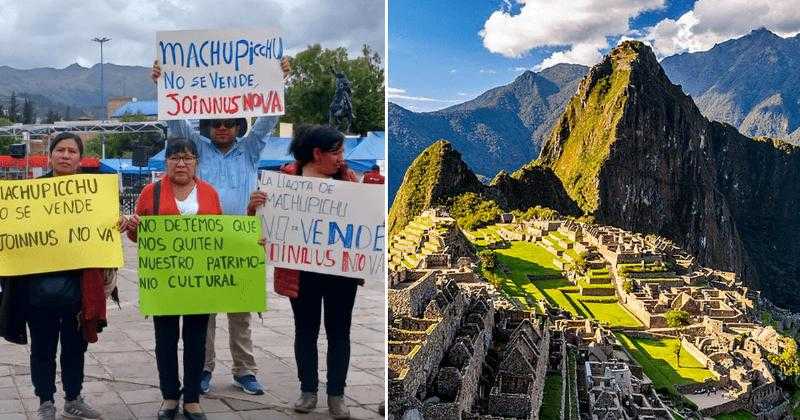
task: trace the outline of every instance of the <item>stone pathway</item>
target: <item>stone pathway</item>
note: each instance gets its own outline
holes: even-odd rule
[[[153,419],[161,402],[154,351],[155,344],[152,321],[139,314],[137,304],[136,247],[126,240],[125,247],[125,267],[120,270],[119,286],[122,308],[112,307],[108,312],[110,326],[101,334],[98,342],[90,345],[87,353],[83,394],[87,401],[102,412],[106,420]],[[256,359],[260,370],[258,377],[267,390],[264,396],[251,396],[243,393],[233,386],[230,372],[231,358],[228,346],[227,322],[224,315],[218,315],[216,344],[217,364],[211,392],[200,401],[211,420],[246,419],[328,419],[324,390],[326,340],[322,329],[319,341],[321,377],[320,407],[313,413],[303,415],[294,413],[290,407],[300,391],[293,354],[293,319],[288,299],[274,293],[271,278],[268,283],[268,311],[263,316],[263,322],[254,315],[253,331]],[[385,305],[384,284],[375,282],[359,288],[353,317],[352,332],[351,363],[346,392],[353,418],[366,419],[380,418],[377,407],[385,398]],[[15,345],[0,339],[0,420],[35,418],[38,402],[31,385],[28,347]],[[63,404],[63,392],[57,377],[56,405],[60,414]]]

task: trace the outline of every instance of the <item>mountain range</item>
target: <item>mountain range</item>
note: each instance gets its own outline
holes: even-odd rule
[[[492,89],[467,102],[434,112],[416,113],[389,102],[388,125],[388,135],[390,140],[389,193],[392,199],[408,166],[421,151],[438,139],[447,139],[462,153],[470,167],[485,178],[491,178],[500,170],[513,170],[538,156],[542,142],[566,103],[574,93],[580,80],[589,68],[571,64],[560,64],[537,73],[527,71],[518,76],[512,83]]]
[[[658,234],[672,240],[697,257],[702,265],[739,273],[743,280],[779,305],[800,310],[800,243],[795,237],[800,228],[800,147],[778,140],[745,137],[733,126],[707,119],[681,87],[672,83],[649,47],[636,41],[626,41],[614,49],[580,81],[576,94],[570,98],[542,146],[540,157],[510,174],[501,171],[489,185],[480,185],[453,145],[437,141],[413,162],[406,174],[389,214],[390,232],[402,227],[422,207],[446,203],[451,196],[470,190],[497,201],[505,209],[524,209],[537,205],[551,207],[567,215],[592,215],[597,222],[633,231]]]
[[[96,117],[105,113],[104,108],[100,106],[100,64],[88,68],[75,64],[61,69],[52,68],[18,69],[0,65],[0,97],[4,108],[8,106],[8,97],[14,91],[18,99],[18,104],[22,104],[22,98],[26,98],[33,102],[37,116],[44,117],[50,109],[64,116],[69,106],[70,117],[75,118],[83,116]],[[138,66],[123,66],[107,63],[103,65],[104,95],[106,99],[116,96],[130,96],[145,100],[154,99],[156,95],[156,87],[149,77],[150,68]]]
[[[692,96],[699,109],[707,118],[733,125],[743,134],[750,136],[765,136],[787,140],[795,144],[800,143],[800,65],[800,35],[784,39],[766,29],[760,28],[743,37],[723,42],[704,52],[686,53],[665,58],[661,64],[671,81],[682,86],[684,92]]]
[[[576,65],[560,64],[537,73],[526,71],[510,84],[489,90],[474,100],[435,112],[414,113],[390,102],[388,124],[391,158],[389,173],[389,196],[391,202],[409,164],[425,147],[440,139],[449,140],[461,153],[466,163],[486,181],[502,170],[511,171],[538,157],[543,140],[550,131],[588,68]],[[769,136],[797,144],[800,140],[800,71],[800,35],[790,38],[782,38],[765,29],[758,29],[745,36],[718,44],[708,51],[682,54],[665,58],[661,64],[668,78],[693,97],[700,112],[709,119],[731,124],[748,136]]]

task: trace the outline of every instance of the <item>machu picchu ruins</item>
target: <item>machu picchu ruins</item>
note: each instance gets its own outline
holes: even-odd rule
[[[571,218],[525,220],[506,213],[490,224],[474,230],[462,229],[444,206],[425,210],[391,238],[389,268],[389,419],[671,419],[708,417],[746,411],[759,419],[779,420],[791,416],[790,396],[781,384],[785,378],[777,359],[796,349],[792,337],[800,325],[797,315],[774,306],[757,292],[743,285],[736,274],[699,266],[694,257],[669,240]]]

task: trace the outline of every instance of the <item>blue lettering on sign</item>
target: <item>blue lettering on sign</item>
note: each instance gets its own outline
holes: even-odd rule
[[[352,242],[353,238],[354,228],[352,224],[347,224],[343,233],[337,222],[333,221],[329,222],[328,239],[328,245],[334,245],[337,241],[341,241],[344,248],[349,249],[352,247]]]
[[[246,39],[230,40],[206,40],[185,43],[160,41],[159,46],[161,54],[161,64],[193,68],[208,67],[223,64],[233,65],[235,70],[239,71],[245,64],[252,66],[258,58],[280,61],[283,57],[283,45],[282,38],[278,37],[258,42]]]
[[[322,234],[319,225],[321,221],[320,219],[316,219],[312,220],[308,227],[305,226],[305,221],[301,219],[300,221],[303,238],[305,244],[321,245],[319,238]]]

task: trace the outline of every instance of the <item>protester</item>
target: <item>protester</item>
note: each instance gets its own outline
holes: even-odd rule
[[[208,137],[191,128],[186,120],[167,120],[168,135],[186,138],[196,146],[200,170],[199,176],[213,186],[219,192],[224,215],[245,215],[249,193],[254,190],[257,181],[259,156],[278,121],[278,117],[259,117],[248,134],[244,135],[247,128],[246,119],[242,118],[209,120],[200,120],[200,132],[209,132]],[[228,313],[229,346],[233,362],[232,371],[234,384],[248,394],[261,395],[265,392],[255,376],[258,371],[253,351],[250,313]],[[215,348],[216,314],[211,314],[209,319],[204,369],[202,375],[201,392],[206,393],[210,388],[212,373],[215,367]],[[153,65],[151,77],[156,83],[162,73],[157,60]],[[281,63],[284,76],[288,76],[290,69],[289,60],[285,57]]]
[[[384,176],[380,174],[380,167],[377,165],[373,165],[369,171],[365,172],[363,177],[362,182],[366,184],[384,184],[385,180]]]
[[[350,414],[343,395],[350,361],[350,331],[352,312],[358,284],[363,284],[363,280],[318,273],[275,268],[276,289],[282,287],[297,291],[296,295],[290,300],[295,320],[295,356],[302,393],[294,406],[296,412],[309,413],[317,406],[318,376],[318,359],[317,342],[322,314],[321,310],[324,305],[324,323],[328,343],[327,366],[327,388],[329,412],[334,419],[348,419]],[[295,128],[290,150],[296,161],[281,168],[284,173],[309,177],[356,181],[356,175],[346,167],[343,155],[344,136],[331,126],[309,125]],[[257,208],[265,203],[266,195],[263,191],[252,192],[247,214],[254,215]]]
[[[56,420],[55,395],[56,356],[59,340],[61,344],[60,360],[62,385],[65,395],[63,418],[97,419],[102,416],[86,403],[81,395],[84,376],[84,361],[88,343],[97,341],[97,335],[106,325],[106,301],[113,287],[114,270],[93,268],[0,278],[0,336],[12,343],[27,345],[26,323],[30,331],[30,368],[35,394],[39,399],[38,418],[44,420]],[[49,147],[52,170],[41,178],[75,175],[80,172],[80,161],[83,154],[83,143],[79,136],[65,131],[52,139]],[[124,218],[120,220],[120,230],[124,231],[129,228]]]
[[[209,319],[208,313],[200,315],[184,315],[182,332],[179,326],[181,316],[154,316],[153,321],[155,330],[156,348],[156,358],[161,392],[164,400],[158,413],[159,420],[175,419],[181,392],[183,393],[183,414],[188,419],[206,419],[199,402],[200,385],[204,362],[207,330]],[[195,144],[185,139],[174,139],[168,143],[165,154],[167,164],[165,177],[160,181],[149,184],[143,189],[137,201],[135,215],[131,217],[128,235],[131,240],[136,241],[140,215],[217,215],[222,213],[219,197],[215,189],[209,184],[199,179],[196,172],[198,151]],[[183,356],[184,364],[183,391],[179,379],[177,354],[179,337],[183,338]]]

